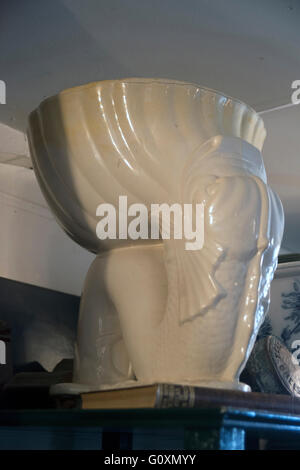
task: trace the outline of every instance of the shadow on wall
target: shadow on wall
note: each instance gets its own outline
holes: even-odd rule
[[[73,358],[73,349],[76,336],[77,322],[80,298],[75,296],[5,279],[0,277],[0,319],[7,322],[12,330],[12,347],[14,368],[37,360],[47,370],[52,370],[58,362],[65,358]]]

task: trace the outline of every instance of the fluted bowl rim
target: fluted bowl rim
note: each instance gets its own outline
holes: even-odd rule
[[[194,82],[184,81],[174,79],[160,78],[134,77],[127,77],[129,78],[117,79],[111,79],[88,82],[88,83],[64,89],[57,93],[49,96],[42,100],[37,107],[33,109],[29,115],[29,117],[38,109],[46,103],[59,98],[61,96],[78,93],[88,89],[110,83],[131,84],[156,84],[160,84],[168,86],[172,85],[179,86],[194,87],[201,91],[208,92],[225,98],[244,106],[255,115],[263,122],[263,120],[259,114],[254,108],[238,98],[233,97],[230,95],[221,91],[208,87],[199,84]]]

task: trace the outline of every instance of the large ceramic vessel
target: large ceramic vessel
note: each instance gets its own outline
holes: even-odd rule
[[[239,381],[239,375],[244,366],[268,307],[270,285],[276,265],[283,227],[283,213],[280,201],[268,186],[261,151],[265,136],[263,121],[251,108],[239,101],[193,84],[157,79],[125,79],[99,82],[67,90],[44,101],[29,117],[29,138],[35,173],[47,200],[62,227],[76,242],[97,255],[87,275],[82,297],[75,355],[74,382],[93,388],[124,386],[131,383],[143,384],[156,382],[187,383],[216,387],[243,388]],[[200,250],[186,251],[185,239],[99,239],[95,231],[100,218],[95,214],[100,203],[111,203],[117,208],[120,194],[128,196],[128,205],[141,202],[148,208],[155,203],[204,204],[204,245]]]

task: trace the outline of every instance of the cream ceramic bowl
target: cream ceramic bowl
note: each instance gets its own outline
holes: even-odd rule
[[[250,107],[218,92],[187,83],[158,79],[140,79],[134,78],[93,83],[65,91],[44,101],[29,117],[29,139],[34,168],[44,195],[62,227],[79,244],[98,255],[88,273],[82,296],[75,359],[74,381],[93,388],[123,386],[127,383],[171,382],[234,388],[240,388],[239,375],[250,352],[268,306],[268,289],[276,266],[283,225],[282,207],[277,197],[267,185],[261,150],[265,136],[263,121]],[[115,239],[99,240],[96,234],[97,219],[96,210],[100,203],[109,203],[117,207],[120,194],[128,196],[128,204],[143,203],[147,208],[156,203],[204,203],[204,247],[198,251],[185,251],[185,240],[147,240]]]
[[[96,207],[103,202],[110,202],[117,206],[119,195],[128,194],[128,205],[135,202],[151,203],[167,201],[178,184],[178,174],[184,162],[193,151],[211,138],[220,135],[233,136],[243,139],[261,151],[265,136],[263,120],[248,106],[223,94],[192,84],[168,80],[131,78],[131,79],[96,82],[66,90],[45,100],[29,117],[29,139],[35,172],[46,199],[63,228],[78,243],[94,253],[100,250],[128,244],[130,240],[115,240],[100,241],[96,235],[96,225],[99,220],[96,216]]]

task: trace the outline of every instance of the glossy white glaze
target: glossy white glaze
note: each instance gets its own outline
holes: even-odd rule
[[[94,83],[65,91],[45,101],[30,116],[29,140],[35,171],[48,203],[66,232],[81,245],[98,254],[88,273],[82,298],[77,341],[74,381],[93,387],[120,386],[136,378],[139,383],[167,382],[239,387],[239,375],[250,352],[269,303],[269,287],[277,262],[283,227],[283,214],[280,201],[267,185],[266,176],[260,151],[265,137],[265,129],[261,118],[245,104],[216,92],[192,84],[156,79],[129,79]],[[204,203],[204,247],[198,251],[185,251],[185,240],[99,240],[96,235],[96,208],[103,201],[117,206],[119,195],[128,195],[128,204],[142,203],[149,207],[154,203]]]

